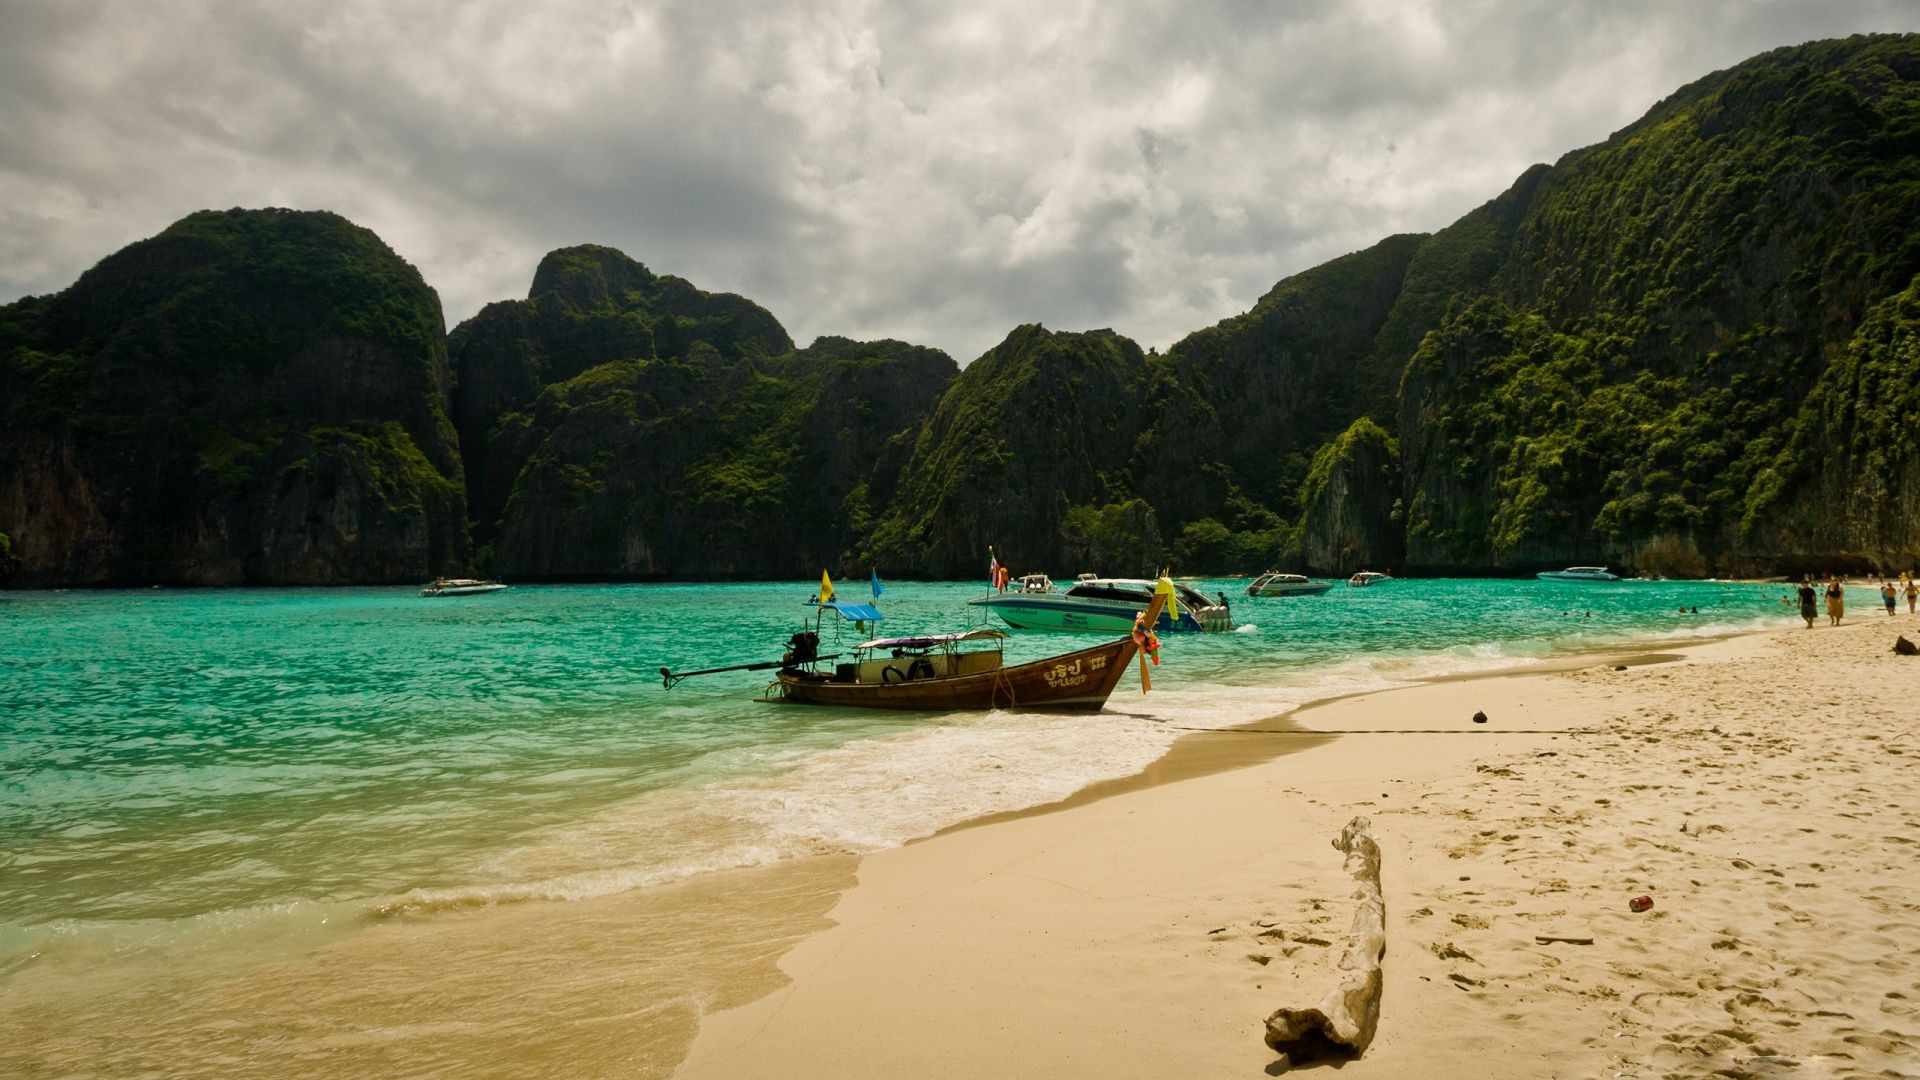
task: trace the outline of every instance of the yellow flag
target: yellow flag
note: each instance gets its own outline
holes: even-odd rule
[[[823,604],[830,602],[833,598],[834,591],[827,571],[823,570],[818,601]]]
[[[1155,593],[1165,598],[1165,612],[1170,621],[1177,622],[1180,617],[1177,599],[1172,581],[1163,573],[1156,583]]]

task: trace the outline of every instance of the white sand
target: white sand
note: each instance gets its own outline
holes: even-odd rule
[[[1353,734],[1258,765],[957,832],[870,857],[832,915],[838,925],[805,941],[781,961],[794,982],[758,1002],[706,1018],[681,1077],[1259,1077],[1278,1070],[1261,1038],[1264,1016],[1278,1005],[1312,1003],[1327,989],[1350,914],[1350,884],[1329,841],[1354,813],[1370,814],[1382,849],[1389,938],[1382,1019],[1375,1043],[1342,1077],[1920,1076],[1920,660],[1888,653],[1896,629],[1920,640],[1920,619],[1871,612],[1838,629],[1792,630],[1693,647],[1676,663],[1441,683],[1335,702],[1294,715],[1300,727]],[[1537,942],[1541,935],[1592,936],[1593,945]],[[1656,906],[1636,915],[1627,900],[1644,893]]]

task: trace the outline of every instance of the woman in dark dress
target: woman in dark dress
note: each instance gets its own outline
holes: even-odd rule
[[[1834,576],[1830,580],[1826,589],[1827,611],[1832,626],[1840,626],[1844,612],[1844,586],[1839,576]]]
[[[1807,628],[1811,629],[1817,613],[1817,594],[1816,590],[1809,580],[1804,578],[1798,590],[1801,615],[1806,622]]]

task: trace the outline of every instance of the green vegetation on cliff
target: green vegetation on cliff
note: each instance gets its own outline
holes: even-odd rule
[[[1409,557],[1427,567],[1527,569],[1577,559],[1645,562],[1648,549],[1683,548],[1722,568],[1837,558],[1846,563],[1895,562],[1917,542],[1874,525],[1874,543],[1836,543],[1807,531],[1822,516],[1844,532],[1859,511],[1835,507],[1810,519],[1791,508],[1818,495],[1838,447],[1871,418],[1801,403],[1843,383],[1830,368],[1866,315],[1920,273],[1920,46],[1907,38],[1859,38],[1779,50],[1684,88],[1621,133],[1529,178],[1525,207],[1481,296],[1463,293],[1410,360],[1402,387],[1401,437],[1408,447]],[[1873,440],[1883,458],[1854,465],[1896,471],[1913,467],[1883,427]]]
[[[1908,301],[1920,254],[1920,37],[1880,35],[1778,50],[1685,87],[1608,141],[1525,171],[1508,191],[1431,236],[1400,236],[1284,280],[1251,309],[1132,365],[1123,381],[1130,405],[1056,402],[1115,384],[1107,351],[1069,347],[1041,380],[1002,361],[1026,348],[1020,332],[966,371],[920,436],[881,549],[937,574],[964,571],[989,541],[1052,563],[1081,548],[1095,509],[1144,498],[1164,544],[1157,557],[1188,571],[1247,571],[1295,557],[1320,571],[1395,558],[1424,571],[1523,571],[1590,560],[1674,571],[1906,564],[1920,548]],[[1056,481],[1052,462],[1076,466]]]
[[[0,312],[0,519],[19,540],[20,580],[30,584],[173,582],[215,584],[417,580],[462,564],[467,540],[457,441],[447,415],[447,375],[438,300],[415,271],[369,232],[329,213],[236,210],[197,213],[103,261],[62,294],[23,299]]]
[[[1372,346],[1401,299],[1410,261],[1422,249],[1424,236],[1400,235],[1277,283],[1250,311],[1188,336],[1169,349],[1168,367],[1218,414],[1223,461],[1240,492],[1289,519],[1298,515],[1296,496],[1316,449],[1360,415],[1391,424],[1403,355],[1377,361]]]
[[[805,575],[846,558],[892,488],[888,443],[919,422],[955,369],[945,354],[896,342],[825,338],[800,351],[767,311],[735,295],[703,293],[677,278],[656,274],[611,248],[584,246],[556,251],[541,261],[528,300],[492,304],[451,334],[458,383],[454,401],[467,463],[477,537],[489,548],[495,571],[524,578]]]
[[[568,247],[543,259],[526,300],[492,303],[446,338],[457,384],[450,392],[434,294],[375,237],[329,214],[201,213],[106,260],[64,293],[0,306],[0,518],[27,582],[393,580],[460,559],[462,502],[493,571],[545,577],[810,576],[819,567],[972,577],[990,544],[1019,569],[1207,572],[1390,566],[1413,572],[1520,572],[1578,562],[1680,572],[1906,567],[1920,556],[1920,35],[1858,37],[1777,50],[1685,86],[1608,140],[1527,170],[1503,193],[1434,234],[1398,236],[1282,280],[1250,309],[1153,354],[1109,330],[1067,334],[1024,325],[960,373],[943,353],[899,343],[824,338],[798,350],[773,315],[742,297],[707,293],[601,246]]]
[[[1401,565],[1404,546],[1400,506],[1401,474],[1397,440],[1368,416],[1361,417],[1317,452],[1298,499],[1303,508],[1297,549],[1305,564],[1323,572],[1345,575],[1364,569],[1387,570]]]

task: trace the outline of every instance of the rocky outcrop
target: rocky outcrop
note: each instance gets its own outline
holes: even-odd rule
[[[1743,545],[1756,563],[1787,573],[1832,571],[1887,572],[1920,568],[1920,321],[1919,278],[1900,293],[1873,307],[1846,348],[1834,358],[1795,416],[1789,438],[1771,466],[1760,474],[1748,496]]]
[[[415,271],[370,233],[328,213],[236,210],[199,213],[103,261],[62,294],[22,300],[0,311],[0,527],[13,537],[19,584],[312,584],[413,581],[465,567],[467,539],[458,447],[446,410],[449,381],[437,298]]]
[[[1411,234],[1391,237],[1366,250],[1348,255],[1280,281],[1248,312],[1186,337],[1169,349],[1167,365],[1174,377],[1217,416],[1218,460],[1236,491],[1285,517],[1297,517],[1296,497],[1316,449],[1345,429],[1354,417],[1367,416],[1391,425],[1404,354],[1379,356],[1373,346],[1404,296],[1408,266],[1428,238]],[[1173,490],[1155,502],[1185,520],[1217,514],[1218,506],[1196,505]]]
[[[1145,388],[1154,376],[1139,345],[1108,330],[1064,334],[1030,324],[1019,328],[960,373],[917,435],[891,510],[874,535],[870,557],[899,573],[961,578],[984,572],[989,545],[1010,565],[1041,569],[1062,564],[1069,556],[1069,514],[1074,508],[1119,504],[1136,496],[1130,473],[1142,443],[1151,444],[1157,409]]]
[[[524,579],[804,576],[851,562],[879,506],[889,498],[902,455],[888,446],[923,419],[957,369],[945,354],[896,342],[823,338],[801,351],[767,311],[737,296],[704,293],[679,279],[658,275],[613,249],[589,246],[554,251],[541,261],[528,300],[492,304],[451,334],[458,378],[454,407],[467,457],[477,540],[487,547],[494,572]]]
[[[1398,448],[1388,431],[1364,416],[1317,452],[1300,497],[1304,509],[1300,537],[1302,563],[1310,573],[1346,576],[1360,570],[1389,570],[1403,564],[1404,548],[1399,495],[1401,481]]]
[[[798,351],[772,314],[740,296],[705,292],[601,246],[565,248],[542,259],[526,299],[492,304],[447,337],[457,384],[450,392],[434,294],[375,237],[328,214],[198,214],[102,263],[66,292],[0,307],[0,519],[24,584],[405,580],[460,566],[467,552],[463,505],[489,571],[524,577],[810,576],[821,566],[960,578],[979,574],[988,545],[1023,570],[1248,572],[1301,559],[1324,573],[1367,564],[1416,573],[1519,573],[1580,562],[1681,573],[1896,569],[1920,562],[1920,343],[1920,36],[1889,34],[1779,49],[1684,87],[1608,140],[1526,170],[1507,191],[1431,236],[1399,236],[1283,280],[1249,310],[1154,354],[1109,331],[1064,333],[1023,325],[961,373],[944,354],[903,344],[824,338]]]
[[[1775,51],[1682,89],[1625,130],[1529,176],[1475,232],[1492,238],[1411,357],[1403,380],[1397,431],[1404,455],[1408,563],[1431,572],[1521,571],[1576,562],[1737,572],[1904,564],[1915,555],[1910,455],[1893,424],[1876,419],[1902,393],[1901,316],[1885,306],[1920,273],[1920,187],[1920,37],[1861,37]]]
[[[522,430],[534,419],[536,403],[546,388],[562,385],[604,364],[688,357],[695,345],[706,345],[726,363],[791,353],[794,343],[771,314],[741,296],[701,292],[677,277],[658,275],[616,250],[592,244],[551,251],[537,266],[527,300],[494,302],[449,334],[449,346],[457,381],[452,410],[464,455],[475,541],[484,546],[494,542],[515,484],[536,448]]]

